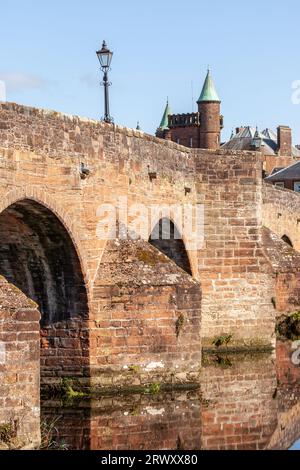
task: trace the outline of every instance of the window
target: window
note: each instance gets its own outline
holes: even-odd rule
[[[190,148],[194,147],[193,146],[193,139],[191,136],[190,141]]]
[[[181,139],[177,138],[177,144],[180,144],[180,140]]]
[[[299,192],[300,192],[300,182],[298,181],[296,182],[294,182],[294,191]]]
[[[281,188],[285,188],[285,186],[284,182],[276,182],[275,185],[275,187]]]

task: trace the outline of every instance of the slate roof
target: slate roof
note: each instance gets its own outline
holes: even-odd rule
[[[270,182],[276,181],[295,180],[299,180],[300,182],[300,161],[297,162],[285,168],[278,171],[265,179],[265,181]]]
[[[253,127],[248,126],[243,128],[240,132],[236,134],[227,142],[222,146],[223,149],[242,150],[253,150],[254,139],[261,138],[260,147],[256,147],[266,155],[276,155],[277,145],[277,134],[272,130],[268,128],[261,132]],[[300,150],[293,146],[292,149],[292,156],[296,157],[300,157]]]

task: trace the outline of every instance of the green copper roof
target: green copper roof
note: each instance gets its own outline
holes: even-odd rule
[[[163,130],[168,129],[168,117],[171,113],[172,115],[168,100],[167,101],[167,102],[165,110],[160,124],[159,129]]]
[[[212,78],[209,70],[208,70],[207,74],[201,94],[199,98],[198,103],[206,101],[215,101],[220,102],[220,99],[218,95]]]

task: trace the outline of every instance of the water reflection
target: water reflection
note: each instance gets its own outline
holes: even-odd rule
[[[69,449],[96,450],[129,450],[146,449],[165,450],[254,449],[288,449],[300,438],[300,366],[293,365],[291,358],[292,352],[290,343],[278,343],[276,354],[224,358],[210,357],[205,358],[201,379],[201,388],[199,392],[106,398],[62,406],[60,401],[43,402],[43,421],[50,423],[52,445]]]

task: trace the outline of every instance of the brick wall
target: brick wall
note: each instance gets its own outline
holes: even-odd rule
[[[184,146],[194,148],[200,148],[200,128],[197,126],[189,126],[181,127],[177,127],[171,128],[169,132],[171,136],[172,141]]]
[[[291,156],[268,155],[263,155],[263,168],[266,172],[267,176],[271,174],[274,168],[284,168],[296,162],[300,158],[296,158]]]
[[[29,300],[14,286],[7,283],[4,278],[0,276],[0,298],[1,310],[0,335],[0,431],[5,425],[8,429],[9,445],[13,448],[33,448],[39,445],[40,439],[40,412],[39,407],[40,403],[39,376],[39,345],[40,341],[39,326],[40,315],[35,304]],[[0,442],[1,447],[4,443]]]

